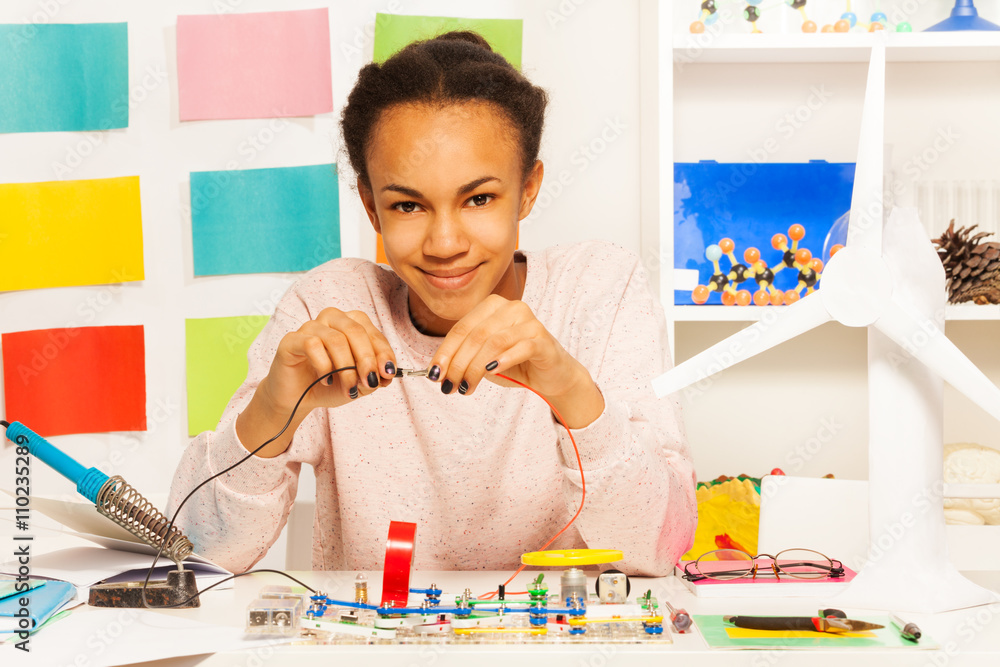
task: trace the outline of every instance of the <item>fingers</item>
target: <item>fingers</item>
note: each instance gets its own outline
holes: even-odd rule
[[[391,383],[395,370],[395,357],[385,337],[372,323],[366,314],[360,311],[344,312],[331,307],[321,312],[315,321],[320,329],[318,334],[324,341],[333,360],[346,359],[349,365],[356,365],[356,371],[344,371],[351,374],[344,378],[343,384],[347,385],[349,394],[353,398],[371,393],[380,387]],[[351,392],[350,387],[356,387],[356,392]]]
[[[440,382],[442,392],[446,394],[464,388],[463,393],[468,393],[477,384],[482,375],[466,378],[465,373],[477,349],[481,348],[495,330],[509,327],[515,316],[508,307],[511,302],[495,295],[491,295],[455,324],[449,332],[435,354],[430,366],[429,379]]]
[[[505,302],[509,304],[489,311],[473,312],[454,326],[434,358],[434,363],[441,368],[441,389],[443,393],[473,394],[486,373],[490,371],[495,373],[529,362],[538,362],[543,366],[547,365],[548,357],[554,357],[554,347],[551,336],[526,305],[520,302]],[[497,362],[497,366],[489,369],[493,362]]]
[[[353,350],[360,380],[359,389],[366,394],[391,383],[395,375],[396,361],[395,356],[385,336],[375,327],[366,314],[360,311],[351,311],[343,314],[355,324],[345,326],[350,332],[348,337]]]
[[[338,368],[348,368],[333,375],[325,384],[338,386],[345,398],[351,398],[352,389],[359,384],[359,366],[357,370],[349,368],[357,365],[348,337],[344,333],[313,320],[303,325],[296,334],[301,340],[302,351],[308,359],[317,377],[323,376]]]
[[[392,382],[395,371],[395,357],[386,339],[362,311],[344,312],[334,308],[322,310],[316,319],[305,323],[299,329],[282,339],[276,359],[288,366],[302,366],[305,361],[311,369],[311,378],[321,377],[338,368],[357,367],[342,371],[327,379],[325,385],[337,385],[337,389],[347,401],[368,394]],[[305,375],[300,382],[309,379]]]

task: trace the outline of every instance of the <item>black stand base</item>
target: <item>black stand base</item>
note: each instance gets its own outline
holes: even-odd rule
[[[198,593],[194,572],[190,570],[168,571],[166,580],[150,581],[145,591],[145,599],[150,607],[160,607],[172,605],[185,600]],[[143,599],[143,581],[134,581],[114,584],[96,584],[90,588],[88,604],[97,607],[134,608],[144,608]],[[200,608],[200,597],[195,597],[186,603],[173,608]]]

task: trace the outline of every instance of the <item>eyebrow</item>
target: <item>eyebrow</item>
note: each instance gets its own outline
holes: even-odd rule
[[[418,190],[394,183],[390,183],[382,188],[382,192],[389,191],[396,192],[417,199],[425,198]],[[459,187],[457,191],[459,195],[466,194],[474,190],[487,182],[494,181],[500,182],[499,178],[492,176],[484,176]]]

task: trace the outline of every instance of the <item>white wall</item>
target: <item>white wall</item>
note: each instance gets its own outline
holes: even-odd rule
[[[52,441],[85,464],[122,476],[140,490],[154,496],[165,493],[182,449],[188,444],[184,368],[184,318],[268,313],[296,275],[278,274],[193,278],[188,188],[190,171],[225,169],[229,160],[238,160],[240,169],[303,165],[334,161],[338,152],[337,119],[360,66],[371,60],[373,20],[376,12],[524,19],[523,72],[550,92],[551,104],[542,152],[548,183],[563,180],[561,193],[550,186],[537,211],[522,227],[521,247],[534,248],[591,238],[609,239],[639,251],[639,146],[638,3],[609,0],[486,1],[340,0],[183,0],[161,3],[120,0],[8,0],[0,5],[0,23],[129,22],[129,75],[133,106],[128,129],[98,133],[45,133],[0,135],[0,183],[140,175],[146,280],[122,285],[35,290],[0,294],[0,333],[76,325],[145,325],[148,432],[59,436]],[[329,6],[335,112],[311,118],[178,122],[176,66],[176,15],[297,9]],[[341,222],[343,255],[374,258],[374,235],[363,216],[345,164],[341,164]],[[32,469],[33,493],[77,497],[68,482],[38,463]],[[12,452],[9,446],[0,453],[0,471],[12,470]],[[300,498],[312,497],[312,481],[303,481]],[[261,151],[250,148],[252,137],[261,143],[273,136]],[[87,378],[73,378],[82,393],[87,390]],[[76,164],[69,174],[60,175],[59,165]],[[582,150],[587,146],[598,152],[591,161]],[[2,472],[0,486],[13,484]]]

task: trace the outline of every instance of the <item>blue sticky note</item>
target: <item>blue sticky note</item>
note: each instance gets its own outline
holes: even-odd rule
[[[129,118],[127,23],[57,24],[0,24],[0,133],[66,131],[97,131],[128,127]]]
[[[339,200],[336,164],[322,164],[312,166],[243,170],[196,172],[191,173],[191,199],[194,276],[306,271],[340,255]]]

